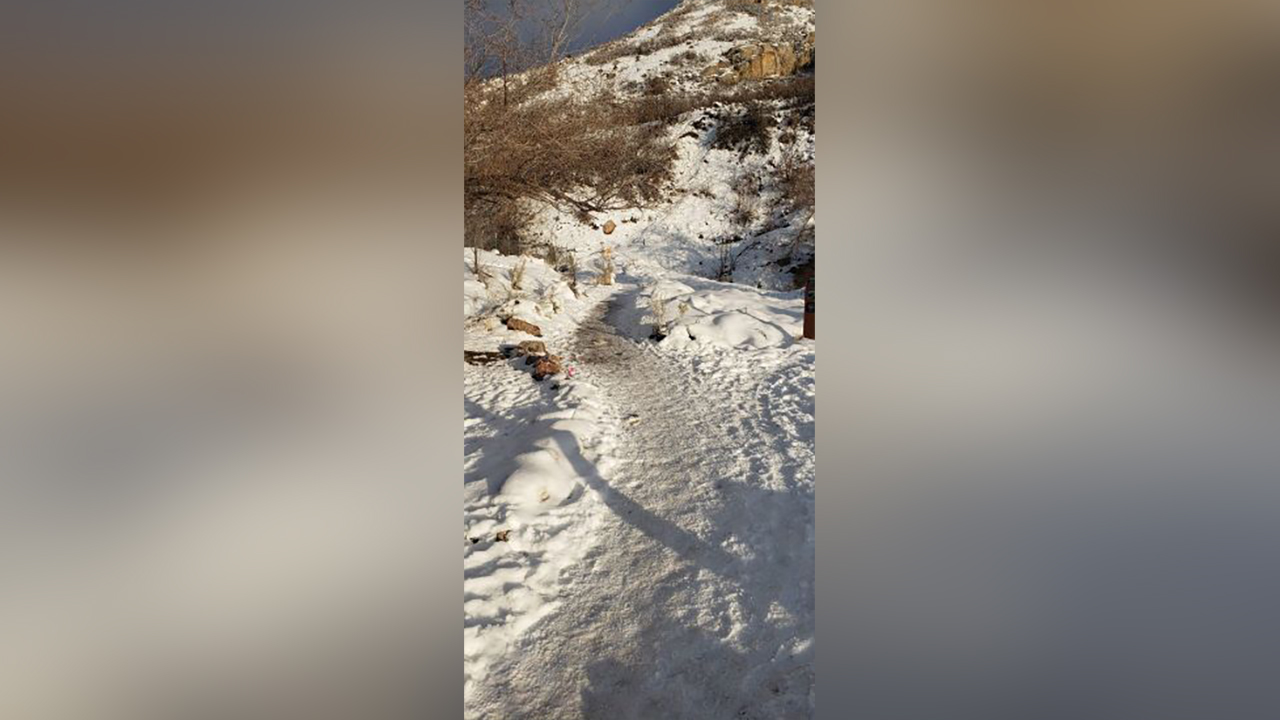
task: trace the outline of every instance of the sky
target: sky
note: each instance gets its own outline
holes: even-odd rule
[[[583,36],[571,51],[575,53],[623,35],[648,22],[678,5],[680,0],[621,0],[615,11],[601,21],[590,22]]]

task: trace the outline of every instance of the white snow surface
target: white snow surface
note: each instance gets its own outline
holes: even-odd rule
[[[651,343],[640,307],[651,290],[643,284],[625,282],[593,291],[600,303],[565,342],[575,379],[534,383],[526,372],[505,364],[467,367],[464,573],[467,717],[614,718],[811,717],[813,712],[814,444],[814,346],[805,340],[763,343]],[[794,302],[752,290],[693,290],[686,297],[736,307],[739,293],[756,295],[752,306],[757,313],[774,299],[779,318],[792,314]],[[708,310],[702,323],[735,316],[736,311]],[[508,542],[491,541],[498,530],[511,530]]]
[[[578,298],[542,260],[526,259],[525,295],[561,298],[557,304],[526,299],[502,279],[519,260],[484,252],[488,288],[465,269],[466,348],[493,349],[531,337],[482,319],[491,312],[515,312],[541,326],[549,351],[565,357],[567,372],[536,383],[520,359],[464,368],[464,658],[467,718],[535,717],[540,718],[802,718],[813,714],[814,442],[814,341],[799,339],[802,305],[800,292],[773,292],[672,272],[629,243],[617,247],[617,284],[597,287],[583,270]],[[655,297],[660,298],[671,332],[658,343],[653,340]]]

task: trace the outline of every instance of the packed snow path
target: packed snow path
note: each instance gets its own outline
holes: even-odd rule
[[[770,355],[732,352],[674,358],[647,341],[625,338],[611,321],[616,303],[607,301],[577,330],[571,355],[582,378],[603,390],[617,433],[615,449],[595,465],[581,460],[579,474],[610,510],[585,556],[564,572],[562,600],[556,612],[528,630],[493,668],[469,705],[476,718],[694,718],[808,718],[813,713],[813,347],[769,350]]]

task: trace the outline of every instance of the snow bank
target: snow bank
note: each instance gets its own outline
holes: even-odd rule
[[[533,450],[520,455],[515,460],[516,468],[502,484],[500,495],[502,501],[511,503],[526,520],[566,502],[582,485],[582,474],[594,472],[594,468],[581,451],[600,436],[595,388],[581,382],[565,381],[570,386],[565,397],[577,399],[574,407],[541,415],[534,422],[542,436],[532,441]]]
[[[632,318],[647,334],[662,320],[666,337],[659,342],[665,347],[690,350],[711,346],[749,350],[790,346],[803,332],[803,292],[770,292],[729,284],[690,279],[686,282],[661,281],[637,295]]]
[[[479,255],[482,276],[475,273],[473,249],[464,248],[464,300],[463,309],[465,318],[474,318],[487,314],[512,314],[535,324],[552,318],[564,310],[579,303],[579,299],[570,288],[566,278],[542,259],[525,256],[507,256],[491,251],[481,251]],[[523,262],[523,273],[518,288],[513,286],[518,270]]]

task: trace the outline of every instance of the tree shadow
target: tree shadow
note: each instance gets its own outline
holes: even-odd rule
[[[619,518],[631,525],[655,541],[665,546],[685,561],[717,574],[723,574],[735,560],[721,548],[708,545],[690,532],[648,510],[616,487],[609,485],[599,474],[595,466],[584,458],[576,436],[565,430],[553,430],[550,434],[579,477],[586,483]]]
[[[640,620],[627,641],[586,668],[587,684],[580,689],[584,718],[803,718],[811,716],[812,650],[813,595],[812,517],[812,493],[766,488],[756,478],[724,479],[715,484],[726,501],[710,515],[711,534],[706,540],[641,505],[620,489],[609,484],[582,455],[575,436],[565,431],[552,431],[555,442],[581,478],[621,520],[672,552],[680,565],[661,577],[635,577],[636,593],[624,592],[615,603],[636,605],[626,615]],[[689,597],[700,598],[719,619],[698,618],[698,608],[687,607]],[[703,590],[713,587],[731,598],[707,597]],[[678,618],[666,611],[676,607],[694,614]],[[673,468],[692,460],[675,455]],[[808,514],[808,522],[795,522],[797,513]]]

